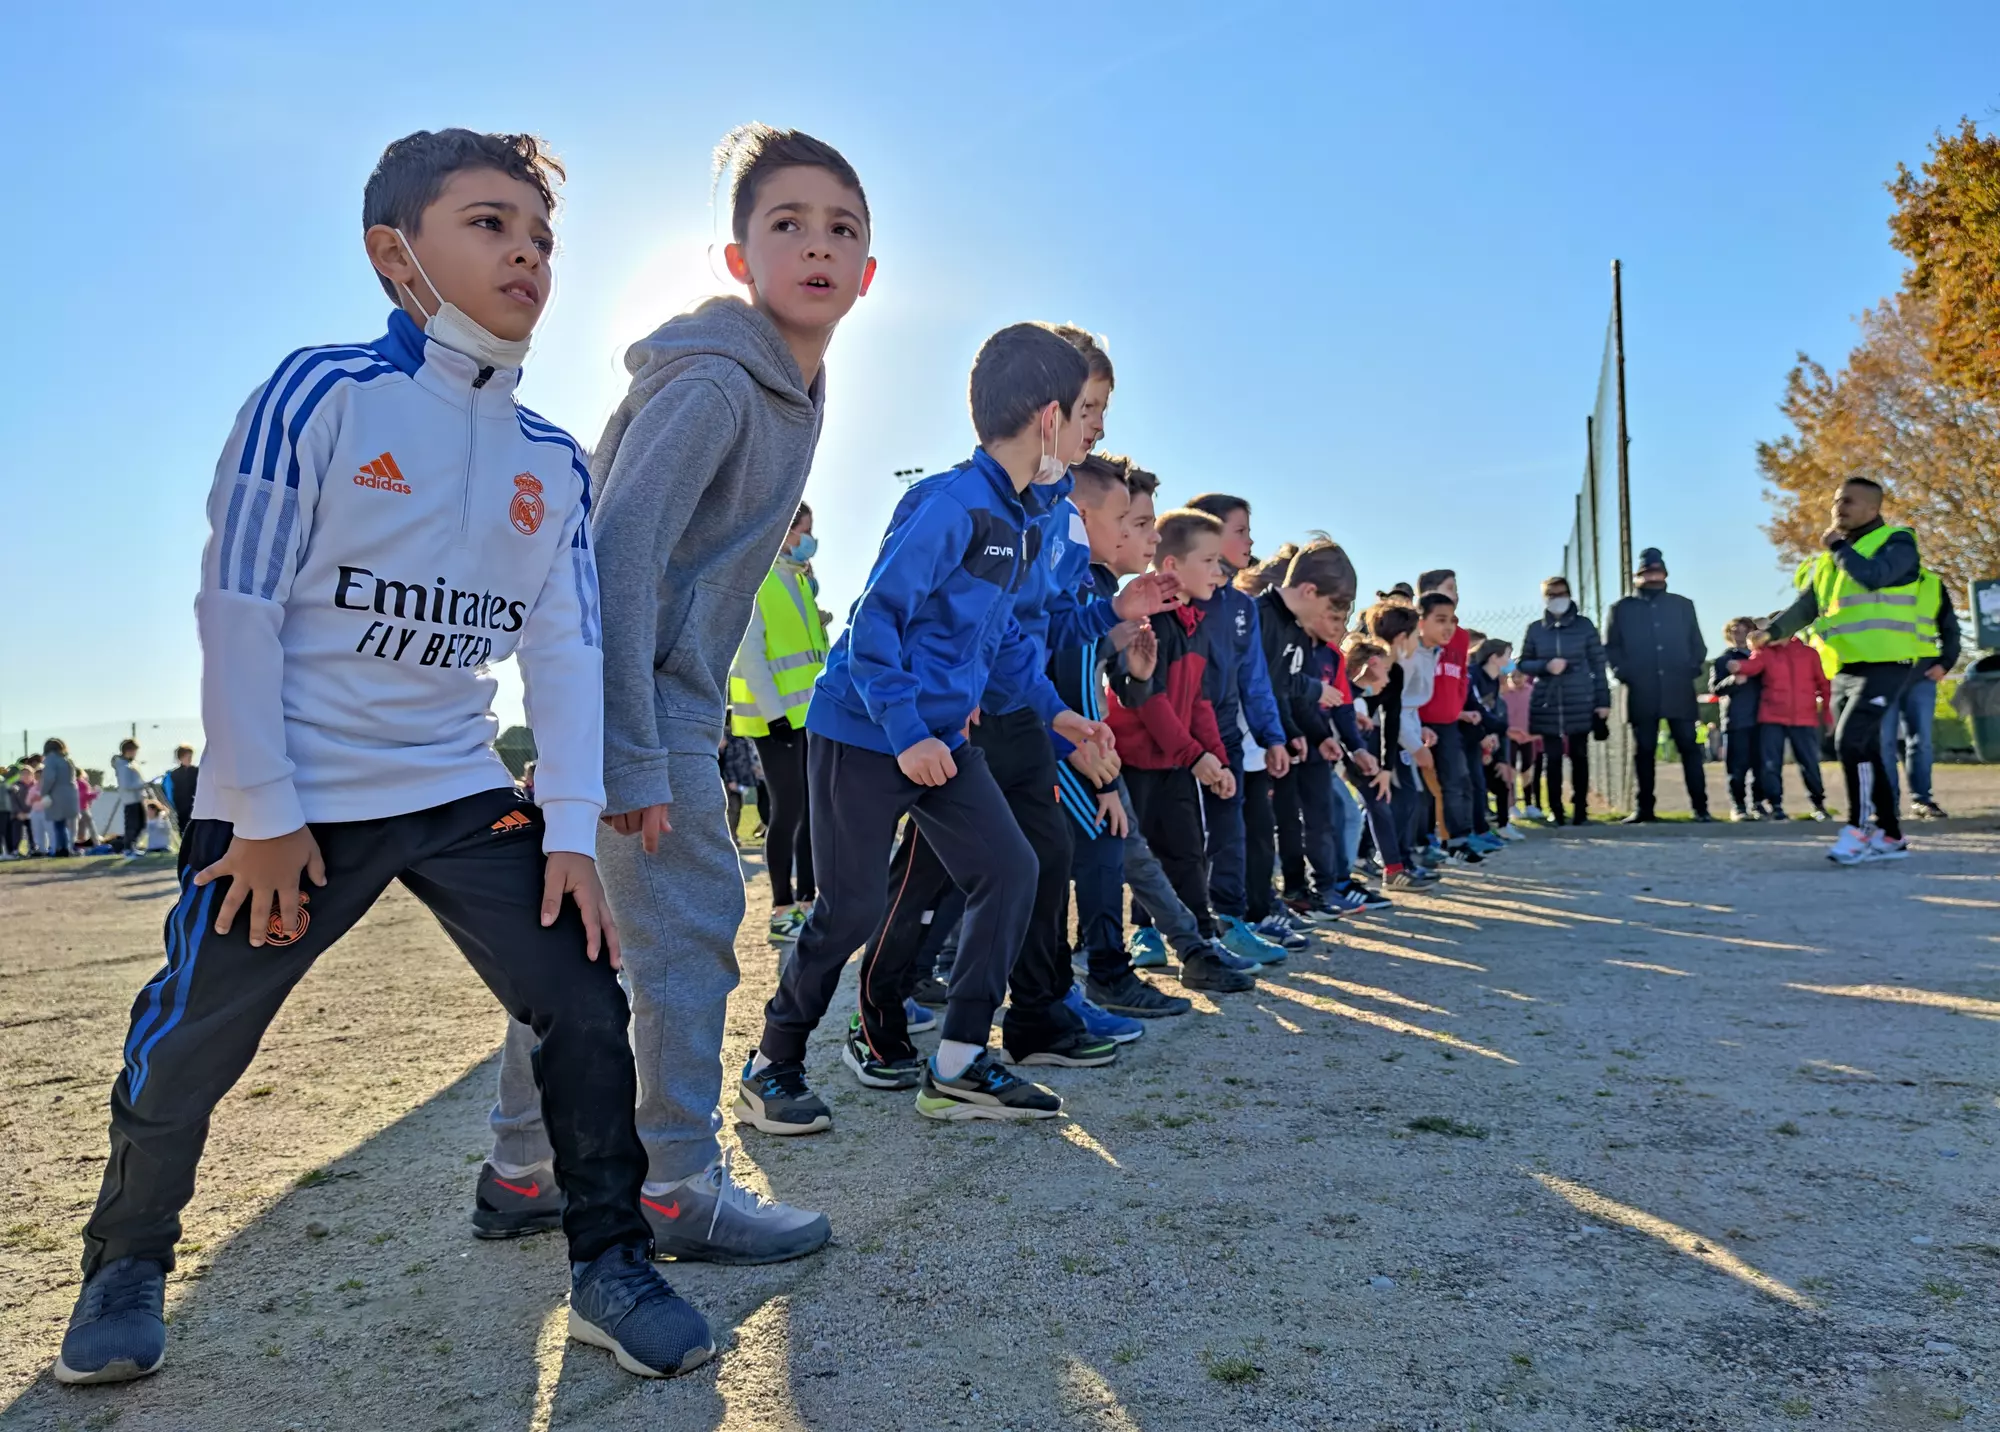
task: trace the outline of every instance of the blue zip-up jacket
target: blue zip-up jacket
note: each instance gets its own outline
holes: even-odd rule
[[[1239,710],[1245,713],[1252,734],[1260,746],[1285,745],[1285,736],[1265,659],[1254,599],[1227,583],[1205,602],[1194,603],[1208,621],[1227,636],[1214,644],[1214,658],[1204,677],[1204,695],[1215,708],[1217,721],[1234,760],[1240,760],[1241,727],[1238,721]]]
[[[1020,494],[1021,505],[1036,529],[1039,559],[1031,559],[1015,593],[1014,613],[1021,630],[1042,648],[1038,663],[1044,665],[1054,653],[1076,647],[1088,647],[1110,632],[1119,620],[1109,602],[1095,600],[1088,576],[1090,557],[1088,538],[1079,509],[1067,499],[1075,484],[1068,473],[1058,482],[1030,487]],[[1023,690],[993,689],[984,693],[980,708],[988,714],[1003,715],[1032,704]],[[891,526],[925,500],[933,486],[949,480],[956,470],[915,483],[899,504]],[[1057,738],[1058,754],[1074,749]]]
[[[1151,682],[1134,679],[1125,668],[1123,656],[1113,650],[1108,634],[1092,643],[1051,652],[1048,672],[1066,706],[1092,720],[1105,720],[1106,712],[1102,697],[1108,675],[1115,699],[1121,704],[1137,708],[1152,692]],[[1064,759],[1057,762],[1057,797],[1091,839],[1103,830],[1095,797],[1116,786],[1097,786]],[[1106,566],[1088,563],[1081,579],[1079,606],[1096,602],[1108,607],[1119,591],[1119,582]],[[1058,735],[1053,737],[1059,756],[1066,757],[1075,747]]]
[[[894,756],[933,736],[955,749],[964,742],[964,726],[988,691],[1013,708],[1028,706],[1049,723],[1065,709],[1046,673],[1040,645],[1019,628],[1013,599],[1040,556],[1041,530],[1019,499],[1005,470],[981,448],[967,464],[917,484],[898,506],[871,573],[815,687],[806,729],[818,735]]]

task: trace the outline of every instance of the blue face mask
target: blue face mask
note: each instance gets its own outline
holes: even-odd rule
[[[1517,663],[1513,660],[1504,661],[1501,671],[1502,676],[1512,674],[1517,670]]]
[[[812,533],[808,532],[801,535],[787,554],[794,561],[801,564],[809,562],[817,552],[817,541]]]

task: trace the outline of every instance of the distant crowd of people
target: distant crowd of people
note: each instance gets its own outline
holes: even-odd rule
[[[30,753],[0,770],[5,802],[0,802],[0,862],[32,858],[65,858],[93,854],[115,854],[130,858],[172,850],[178,830],[191,819],[198,771],[192,746],[175,747],[175,765],[150,782],[139,770],[139,742],[125,739],[110,762],[110,780],[102,787],[93,783],[92,773],[78,765],[62,738],[49,738],[40,753]]]

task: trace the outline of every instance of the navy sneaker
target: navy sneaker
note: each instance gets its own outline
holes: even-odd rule
[[[914,1003],[934,1008],[942,1008],[948,1001],[948,987],[945,981],[938,978],[933,973],[919,978],[912,998]]]
[[[1345,890],[1360,898],[1363,909],[1367,911],[1379,911],[1393,908],[1393,901],[1357,880],[1351,880]]]
[[[912,998],[904,1001],[907,1031],[912,1034],[930,1032],[938,1027],[939,1019],[932,1009]]]
[[[611,1248],[587,1264],[572,1264],[572,1286],[568,1322],[569,1338],[609,1350],[622,1368],[641,1377],[668,1377],[691,1370],[708,1360],[716,1349],[707,1321],[675,1291],[656,1269],[642,1246],[625,1245]]]
[[[739,1123],[747,1123],[765,1132],[780,1135],[805,1135],[831,1128],[831,1111],[806,1083],[803,1061],[772,1062],[760,1072],[753,1072],[754,1055],[743,1068],[733,1114]]]
[[[1101,983],[1093,979],[1087,981],[1086,993],[1091,1002],[1104,1010],[1141,1019],[1177,1016],[1190,1012],[1192,1005],[1188,999],[1166,994],[1131,972],[1127,971],[1110,983]]]
[[[843,1062],[863,1086],[878,1089],[913,1089],[921,1082],[923,1058],[911,1045],[908,1053],[874,1049],[862,1032],[859,1014],[851,1015],[842,1055]]]
[[[1184,956],[1180,967],[1179,980],[1185,988],[1216,993],[1241,993],[1255,989],[1256,979],[1248,970],[1224,963],[1227,954],[1211,946]]]
[[[1251,928],[1256,935],[1265,940],[1279,945],[1288,950],[1297,951],[1307,949],[1310,943],[1305,936],[1297,932],[1289,920],[1275,914],[1260,921]]]
[[[952,1080],[940,1077],[934,1061],[926,1060],[924,1081],[914,1101],[918,1114],[940,1121],[1047,1119],[1060,1115],[1063,1101],[1048,1088],[1019,1078],[999,1065],[987,1050],[981,1050],[963,1073]]]
[[[73,1385],[129,1381],[155,1373],[164,1361],[166,1334],[163,1312],[165,1272],[159,1261],[127,1256],[101,1266],[86,1283],[77,1300],[53,1373],[58,1382]]]
[[[1131,965],[1136,969],[1157,968],[1167,966],[1168,954],[1165,941],[1155,926],[1145,926],[1136,929],[1128,944]]]
[[[552,1167],[544,1164],[517,1178],[502,1178],[489,1161],[482,1166],[477,1185],[475,1208],[472,1218],[475,1236],[482,1239],[508,1239],[555,1229],[561,1226],[565,1200],[554,1179]]]
[[[1110,1038],[1091,1034],[1079,1029],[1066,1029],[1044,1034],[1009,1034],[1003,1027],[1001,1057],[1006,1063],[1016,1065],[1045,1065],[1076,1068],[1101,1067],[1113,1063],[1117,1059],[1118,1044]]]
[[[1110,1012],[1090,1000],[1080,986],[1073,983],[1063,1003],[1082,1020],[1086,1034],[1096,1038],[1109,1039],[1117,1044],[1132,1043],[1145,1033],[1145,1026],[1138,1019]]]
[[[1485,857],[1477,850],[1468,844],[1460,843],[1448,847],[1448,857],[1465,864],[1475,865],[1484,863]]]

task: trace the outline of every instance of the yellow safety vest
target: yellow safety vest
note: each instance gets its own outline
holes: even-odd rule
[[[1878,590],[1866,588],[1848,574],[1828,552],[1821,552],[1799,566],[1795,586],[1814,590],[1819,611],[1811,629],[1811,642],[1821,650],[1823,665],[1830,676],[1848,663],[1912,661],[1936,651],[1935,608],[1932,613],[1930,646],[1926,647],[1919,615],[1922,579],[1897,587]],[[1896,533],[1911,529],[1883,525],[1853,542],[1851,548],[1864,557],[1872,556]]]
[[[1938,620],[1943,603],[1944,590],[1941,578],[1927,569],[1921,572],[1918,585],[1918,638],[1925,648],[1921,656],[1935,657],[1941,655],[1942,649]]]
[[[783,716],[794,729],[802,729],[808,712],[812,688],[824,666],[829,650],[815,597],[801,569],[789,572],[775,565],[758,589],[757,602],[764,628],[765,650],[761,657],[785,706]],[[761,712],[748,682],[733,670],[729,681],[730,725],[733,735],[755,737],[769,733],[769,722]],[[738,662],[759,659],[756,653],[739,653]]]

